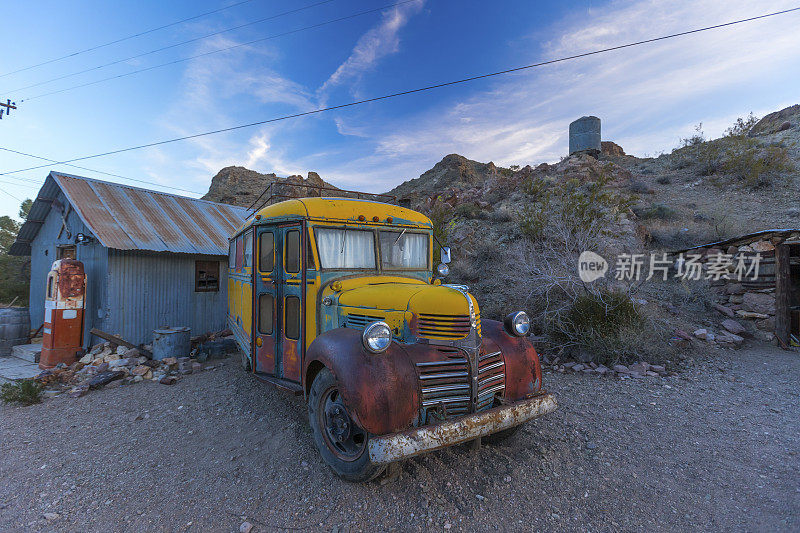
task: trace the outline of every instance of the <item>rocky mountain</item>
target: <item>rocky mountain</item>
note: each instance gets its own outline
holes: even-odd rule
[[[299,175],[294,175],[284,178],[278,177],[275,173],[263,174],[238,166],[230,166],[222,169],[213,177],[208,192],[201,199],[246,207],[250,207],[262,194],[268,186],[272,188],[258,201],[262,201],[273,195],[284,198],[325,195],[325,190],[318,187],[337,188],[323,180],[316,172],[308,172],[306,179]]]

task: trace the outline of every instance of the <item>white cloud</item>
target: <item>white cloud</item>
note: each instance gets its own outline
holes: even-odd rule
[[[374,67],[382,57],[393,54],[399,51],[400,40],[399,33],[413,15],[417,14],[423,8],[425,0],[417,1],[395,7],[384,14],[380,23],[374,28],[365,33],[358,41],[348,57],[323,84],[318,91],[324,101],[327,92],[333,87],[349,82],[358,82],[363,74]]]

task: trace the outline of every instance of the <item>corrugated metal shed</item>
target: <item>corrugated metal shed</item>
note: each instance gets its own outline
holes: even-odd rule
[[[60,191],[64,194],[81,220],[103,246],[113,249],[212,255],[228,255],[228,239],[247,217],[247,210],[243,208],[61,173],[51,172],[44,183],[16,240],[8,252],[12,255],[29,255],[31,249],[30,244],[36,236]]]

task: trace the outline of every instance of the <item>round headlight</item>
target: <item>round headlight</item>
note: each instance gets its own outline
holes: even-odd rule
[[[506,329],[511,335],[520,336],[526,336],[530,331],[530,320],[527,314],[523,310],[515,313],[512,313],[505,317],[504,324]]]
[[[373,353],[380,353],[385,351],[390,345],[392,341],[392,332],[388,325],[384,322],[374,322],[366,327],[362,335],[363,346],[369,351]]]
[[[447,276],[449,273],[449,268],[447,264],[442,263],[437,266],[437,274],[443,277]]]

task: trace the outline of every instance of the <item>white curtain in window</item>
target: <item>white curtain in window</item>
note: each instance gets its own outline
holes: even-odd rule
[[[315,233],[322,268],[376,268],[374,246],[374,233],[366,231],[316,228]]]
[[[413,268],[426,269],[428,258],[428,236],[424,234],[408,233],[390,232],[381,232],[380,236],[381,246],[381,259],[383,267],[392,268]]]

